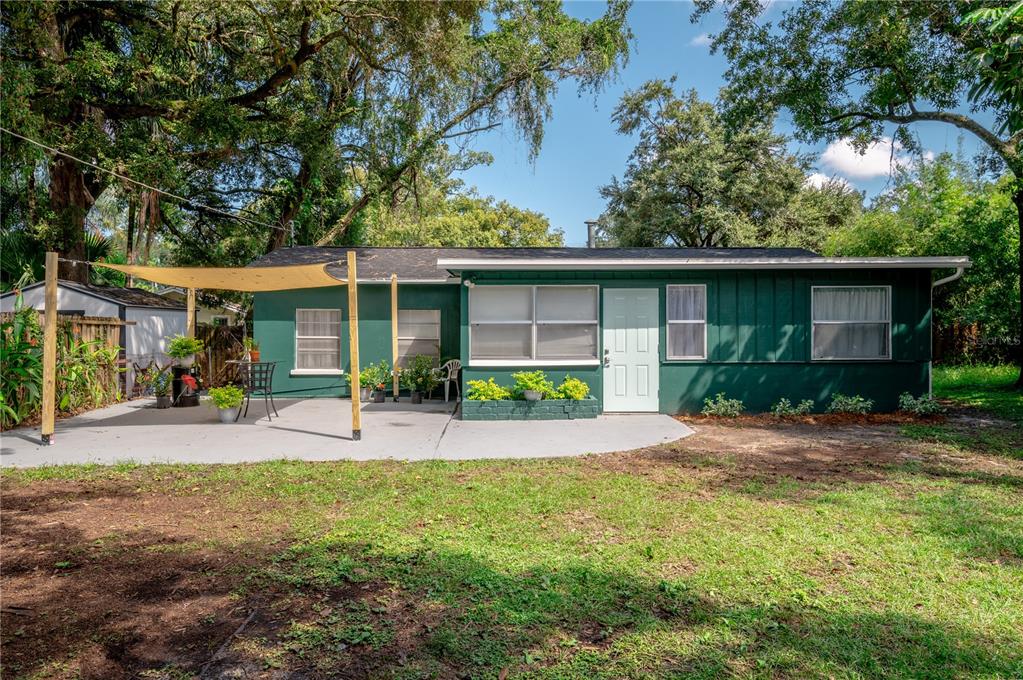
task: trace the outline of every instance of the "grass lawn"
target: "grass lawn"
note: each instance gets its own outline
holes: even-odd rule
[[[472,462],[275,463],[221,466],[74,467],[3,473],[3,676],[15,678],[222,677],[275,678],[383,677],[598,678],[646,677],[853,678],[1021,678],[1023,669],[1023,461],[960,440],[954,447],[904,437],[897,426],[787,426],[738,428],[707,423],[694,438],[648,450],[575,459]],[[969,388],[945,384],[971,400]]]
[[[934,396],[951,404],[953,408],[965,411],[942,425],[909,425],[902,429],[904,434],[915,439],[943,444],[963,451],[980,450],[1023,459],[1023,394],[1013,387],[1020,370],[1013,366],[973,366],[935,367],[933,375]],[[993,423],[988,416],[998,419]]]

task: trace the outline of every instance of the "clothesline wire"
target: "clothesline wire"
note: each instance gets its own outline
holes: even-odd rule
[[[67,158],[113,176],[123,181],[134,184],[149,190],[182,202],[188,205],[244,222],[273,229],[285,230],[284,225],[275,225],[244,217],[180,196],[126,176],[60,150],[0,126],[0,131],[4,132],[50,152]]]

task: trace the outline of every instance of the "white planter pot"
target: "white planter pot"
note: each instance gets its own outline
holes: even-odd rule
[[[369,402],[372,398],[372,387],[360,387],[360,401],[365,402]]]
[[[194,363],[195,359],[195,354],[182,358],[178,358],[178,364],[182,367],[187,368],[191,367]]]
[[[523,394],[525,399],[528,401],[539,401],[542,395],[539,391],[529,390],[524,390]]]
[[[236,421],[241,407],[226,408],[219,408],[218,412],[221,423],[232,423]]]

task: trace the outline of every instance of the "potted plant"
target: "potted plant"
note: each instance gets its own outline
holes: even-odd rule
[[[433,364],[433,359],[425,355],[416,355],[409,362],[407,367],[401,371],[400,376],[403,384],[410,392],[411,403],[416,404],[422,403],[423,394],[431,392],[440,382],[436,369]]]
[[[382,360],[377,364],[369,364],[360,370],[360,401],[367,402],[373,398],[373,391],[379,388],[380,385],[384,385],[390,373],[390,368],[387,360]],[[351,385],[351,373],[346,373],[345,378],[347,383]]]
[[[229,423],[233,422],[237,419],[240,407],[244,399],[244,391],[239,387],[233,385],[211,388],[208,392],[211,403],[218,409],[219,418],[222,423]]]
[[[260,350],[258,342],[251,336],[244,337],[243,343],[250,362],[260,362]]]
[[[172,398],[171,394],[172,384],[171,377],[166,371],[151,367],[148,372],[153,374],[148,384],[152,387],[153,393],[156,398],[156,408],[163,409],[172,407]]]
[[[530,372],[519,372],[512,374],[512,378],[516,381],[515,389],[528,401],[538,401],[545,397],[550,397],[555,394],[555,390],[553,382],[549,380],[542,370],[537,370]]]
[[[373,393],[373,400],[376,404],[385,402],[388,382],[392,374],[390,364],[386,360],[382,360],[374,367],[375,371],[371,374]]]
[[[187,337],[179,334],[169,339],[166,354],[176,360],[181,367],[187,368],[192,366],[194,362],[195,354],[203,350],[203,342],[196,338]]]

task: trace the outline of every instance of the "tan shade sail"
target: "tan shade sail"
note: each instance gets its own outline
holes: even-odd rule
[[[114,264],[96,262],[91,265],[117,270],[135,277],[158,283],[185,288],[208,289],[256,292],[310,288],[344,285],[346,281],[327,274],[324,263],[283,266],[232,268],[166,267]]]

